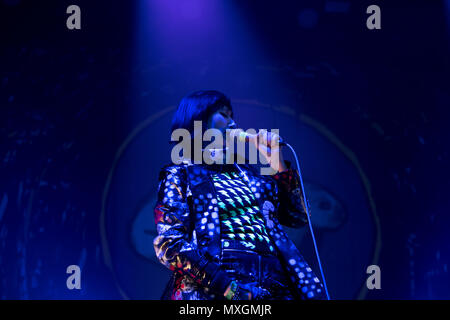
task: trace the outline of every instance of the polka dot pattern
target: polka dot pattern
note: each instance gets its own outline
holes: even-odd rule
[[[194,279],[184,283],[184,287],[173,287],[173,292],[184,299],[206,299],[195,286],[187,284],[209,281],[208,275],[198,266],[206,261],[220,261],[222,247],[232,246],[232,241],[221,236],[225,227],[221,222],[221,202],[226,206],[232,204],[219,197],[212,176],[218,172],[216,166],[191,165],[183,164],[165,167],[161,172],[157,203],[154,211],[158,234],[154,240],[155,251],[159,260],[183,279]],[[252,232],[244,232],[244,239],[237,235],[245,243],[250,247],[257,239],[259,230],[256,221],[265,227],[267,237],[271,242],[279,258],[283,261],[289,277],[297,289],[296,295],[302,299],[321,299],[325,297],[322,284],[282,228],[281,224],[289,226],[299,226],[306,216],[300,205],[302,201],[301,194],[298,190],[298,178],[292,169],[272,177],[260,175],[246,166],[238,166],[241,177],[250,191],[254,194],[254,199],[249,199],[252,207],[257,206],[261,211],[266,201],[274,205],[268,220],[257,216],[245,218],[238,216],[244,230],[247,224],[253,227]],[[196,252],[205,258],[195,261],[180,252]],[[242,203],[248,205],[243,193],[239,194],[239,190],[235,189]],[[247,234],[254,234],[255,239],[251,239]],[[196,237],[194,241],[192,236],[195,232]],[[273,221],[269,226],[266,221]]]

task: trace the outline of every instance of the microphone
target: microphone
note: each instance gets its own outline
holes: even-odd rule
[[[246,132],[245,132],[241,129],[232,129],[234,130],[230,130],[230,136],[233,140],[236,136],[238,139],[238,141],[245,142],[253,142],[257,141],[258,137],[258,134],[250,134]],[[286,142],[278,135],[270,132],[267,132],[268,137],[270,135],[271,139],[278,139],[278,142],[279,146],[286,146]]]

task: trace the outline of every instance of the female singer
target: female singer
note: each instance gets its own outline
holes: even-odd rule
[[[269,133],[266,138],[260,137],[256,145],[263,155],[279,156],[279,164],[273,167],[279,171],[272,176],[263,176],[246,164],[193,164],[192,159],[185,159],[181,164],[165,166],[161,171],[157,202],[154,211],[157,234],[153,242],[158,260],[174,273],[161,299],[184,300],[263,300],[324,299],[325,293],[321,283],[283,230],[281,225],[297,228],[305,225],[307,221],[298,174],[283,159],[280,148]],[[183,128],[194,134],[194,121],[201,121],[205,129],[217,129],[225,134],[226,129],[234,127],[232,107],[229,98],[217,91],[197,91],[183,98],[173,118],[172,130]],[[273,161],[268,158],[268,163],[272,166]]]

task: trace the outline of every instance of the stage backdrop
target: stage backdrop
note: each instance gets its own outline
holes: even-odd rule
[[[330,131],[320,123],[304,114],[298,113],[296,107],[272,105],[253,100],[233,99],[236,120],[240,128],[280,128],[280,133],[298,152],[311,208],[312,220],[331,297],[337,299],[365,298],[366,266],[377,263],[381,242],[377,212],[370,193],[370,185],[354,154]],[[104,189],[100,228],[104,258],[123,297],[133,299],[159,299],[169,276],[169,270],[156,260],[152,242],[156,232],[153,216],[153,208],[155,204],[159,170],[170,161],[169,136],[170,121],[176,106],[164,107],[138,125],[118,149]],[[285,228],[292,239],[318,274],[318,270],[308,227],[298,229]],[[286,159],[290,159],[289,150],[285,150]]]

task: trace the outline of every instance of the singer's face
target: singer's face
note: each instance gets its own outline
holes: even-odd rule
[[[224,106],[218,110],[213,114],[212,114],[208,120],[208,129],[218,129],[224,133],[225,133],[225,131],[232,122],[233,124],[232,115],[232,111],[226,106]]]

